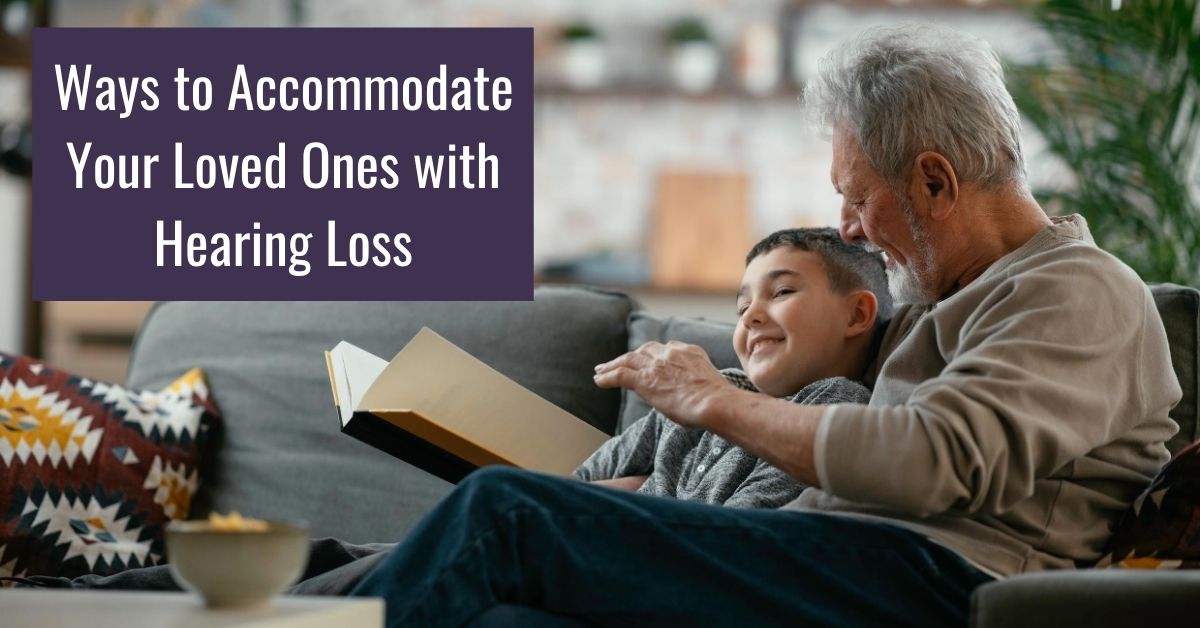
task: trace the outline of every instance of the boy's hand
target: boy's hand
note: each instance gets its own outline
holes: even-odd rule
[[[721,395],[738,391],[713,366],[704,350],[697,346],[673,341],[666,344],[650,342],[611,361],[595,367],[594,381],[602,388],[624,387],[633,391],[647,403],[675,422],[688,427],[706,427]]]
[[[635,492],[644,484],[649,476],[631,476],[601,480],[596,480],[591,483],[602,486]]]

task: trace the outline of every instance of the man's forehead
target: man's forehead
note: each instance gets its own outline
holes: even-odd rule
[[[867,175],[867,171],[872,172],[868,166],[864,172],[865,158],[857,142],[850,133],[835,133],[833,140],[833,154],[830,172],[831,181],[835,189],[840,193],[845,193],[847,187],[851,187],[861,182],[862,177]]]

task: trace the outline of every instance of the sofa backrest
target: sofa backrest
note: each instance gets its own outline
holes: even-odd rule
[[[388,358],[426,324],[535,392],[608,432],[625,427],[648,410],[635,395],[599,389],[592,384],[592,367],[649,341],[680,340],[704,346],[718,367],[738,366],[731,345],[732,325],[673,317],[661,318],[636,310],[633,301],[619,293],[581,288],[545,287],[536,290],[534,302],[434,303],[217,303],[171,302],[158,305],[144,322],[134,349],[128,382],[135,389],[159,389],[192,367],[203,368],[226,421],[191,515],[204,517],[210,509],[272,518],[308,520],[314,536],[334,536],[357,543],[398,539],[451,488],[446,483],[339,432],[322,353],[343,339]],[[1182,430],[1169,444],[1173,450],[1197,438],[1197,342],[1200,326],[1200,294],[1195,289],[1164,285],[1152,289],[1170,339],[1173,363],[1185,396],[1171,414]]]
[[[1197,392],[1200,387],[1200,367],[1198,345],[1200,341],[1200,292],[1193,288],[1171,284],[1151,284],[1151,292],[1164,323],[1170,345],[1172,363],[1183,392],[1182,399],[1169,415],[1181,428],[1167,444],[1173,454],[1189,443],[1200,440],[1200,405],[1197,400]],[[731,344],[733,325],[671,317],[657,317],[636,311],[630,318],[629,349],[634,349],[649,341],[667,342],[675,339],[704,347],[717,368],[737,367],[738,363]],[[649,411],[648,406],[634,394],[628,394],[624,402],[618,424],[622,430]]]
[[[133,388],[158,389],[192,367],[202,367],[225,423],[191,516],[205,516],[210,509],[269,518],[307,520],[314,536],[336,536],[353,543],[397,540],[451,488],[445,482],[339,432],[323,352],[344,339],[388,360],[423,326],[428,326],[518,382],[605,431],[613,433],[621,399],[620,391],[597,389],[592,380],[593,366],[623,353],[628,344],[626,322],[635,304],[622,294],[598,290],[556,287],[536,289],[534,302],[482,302],[408,303],[170,302],[159,304],[145,320],[134,348],[128,381]]]
[[[1197,398],[1200,391],[1200,292],[1193,288],[1169,284],[1157,284],[1150,287],[1165,327],[1169,341],[1173,366],[1183,392],[1183,397],[1170,415],[1180,427],[1180,431],[1167,444],[1173,454],[1186,445],[1200,439],[1200,403]]]

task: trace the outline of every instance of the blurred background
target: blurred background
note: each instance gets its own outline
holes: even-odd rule
[[[1123,258],[1147,280],[1200,285],[1200,175],[1197,142],[1200,131],[1200,19],[1195,0],[1004,1],[1000,0],[601,0],[0,0],[0,351],[29,353],[76,372],[114,382],[123,382],[129,345],[150,304],[135,302],[32,302],[27,295],[32,134],[28,37],[36,26],[237,27],[530,26],[535,34],[535,269],[539,282],[600,284],[626,290],[653,312],[732,321],[743,256],[753,242],[776,228],[837,224],[839,201],[829,182],[830,145],[799,116],[798,95],[824,52],[869,25],[919,20],[940,22],[989,40],[1005,60],[1011,89],[1025,117],[1025,146],[1032,186],[1049,213],[1084,213],[1101,245]]]

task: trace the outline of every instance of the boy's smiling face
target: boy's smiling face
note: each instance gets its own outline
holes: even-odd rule
[[[843,363],[847,330],[853,314],[853,297],[839,294],[832,289],[821,258],[817,254],[788,246],[781,246],[755,258],[747,265],[737,299],[739,318],[733,337],[734,348],[745,372],[760,391],[777,397],[793,394],[814,381],[847,373],[839,372]]]

